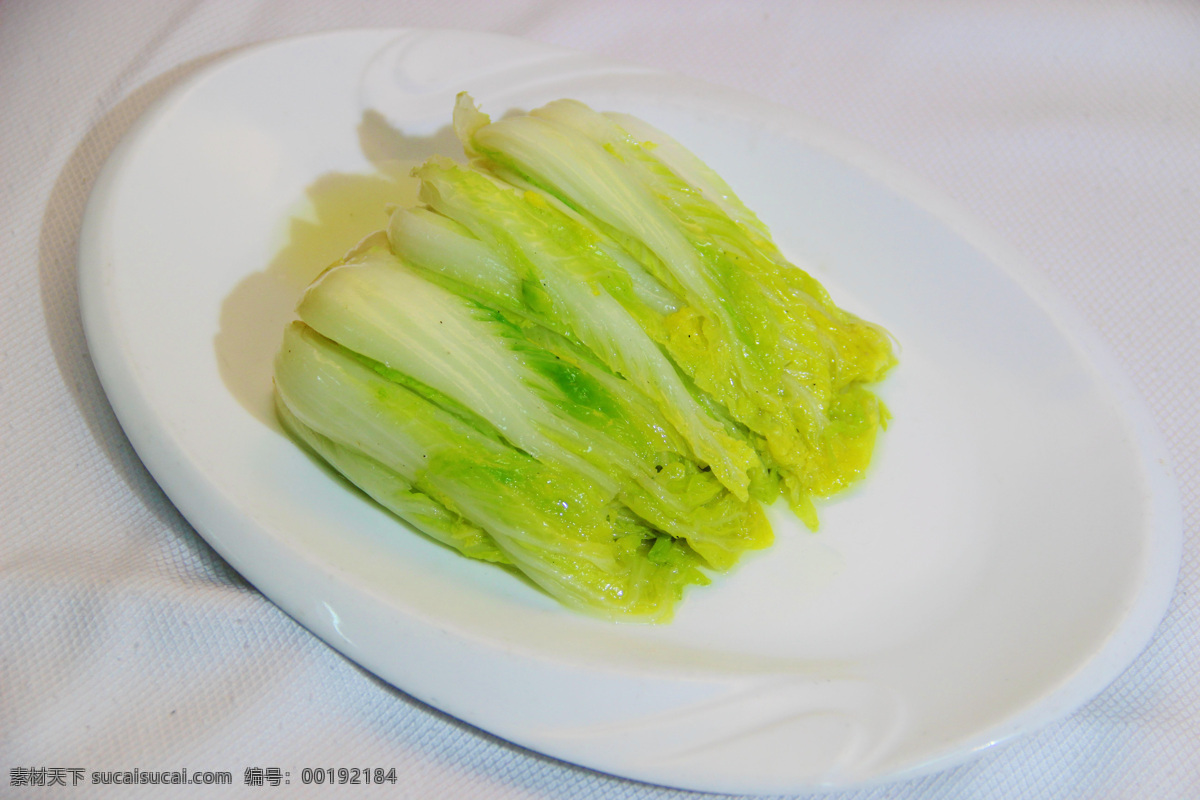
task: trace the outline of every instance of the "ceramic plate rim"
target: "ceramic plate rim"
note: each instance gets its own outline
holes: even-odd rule
[[[838,784],[839,788],[871,784],[932,771],[966,759],[972,753],[1063,716],[1096,695],[1122,672],[1148,644],[1171,600],[1181,557],[1182,527],[1177,491],[1165,447],[1144,403],[1096,331],[1050,284],[1048,280],[1000,239],[938,191],[889,160],[786,109],[776,109],[789,126],[803,126],[805,143],[846,162],[926,212],[986,257],[1059,324],[1059,330],[1100,379],[1132,433],[1149,490],[1144,512],[1153,520],[1145,567],[1134,603],[1103,646],[1062,685],[997,728],[982,731],[941,756],[866,781]],[[254,565],[263,552],[239,541],[239,532],[247,533],[258,524],[234,507],[209,481],[158,419],[158,413],[141,393],[135,368],[128,362],[122,322],[110,298],[111,273],[120,267],[100,257],[109,213],[106,199],[145,136],[180,97],[231,65],[246,62],[273,48],[341,37],[376,37],[390,33],[379,29],[312,34],[260,44],[236,52],[205,67],[168,92],[132,128],[114,150],[93,187],[80,234],[79,269],[80,307],[89,346],[104,388],[135,450],[182,513],[226,560],[282,608],[330,644],[365,666],[378,659],[358,651],[312,612],[279,603],[280,589]],[[758,118],[766,104],[730,90],[713,87],[714,101]],[[417,690],[413,695],[462,719],[504,736],[503,725],[472,720],[471,709],[457,708],[453,698],[428,697]],[[603,765],[548,743],[505,737],[536,750],[608,772]],[[749,784],[733,779],[722,785],[688,786],[675,780],[617,770],[614,774],[689,788],[739,791]],[[424,621],[409,619],[404,633],[415,640],[432,636]],[[700,82],[647,71],[694,87]],[[809,783],[798,783],[792,790],[823,788]],[[458,642],[468,649],[488,646],[475,642]]]

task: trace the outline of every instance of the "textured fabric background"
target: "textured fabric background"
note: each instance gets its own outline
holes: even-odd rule
[[[455,27],[493,31],[576,48],[732,86],[797,109],[870,145],[937,185],[1039,267],[1109,343],[1160,425],[1178,469],[1186,528],[1184,562],[1176,597],[1150,648],[1111,687],[1073,716],[944,773],[836,797],[1007,800],[1014,798],[1200,798],[1200,267],[1200,6],[1182,2],[759,2],[536,2],[260,0],[5,0],[0,6],[0,766],[0,797],[162,797],[163,790],[23,789],[8,785],[12,767],[231,770],[238,785],[244,766],[395,765],[401,784],[387,788],[235,788],[227,792],[184,786],[177,796],[358,796],[520,798],[664,798],[684,795],[584,771],[516,748],[424,707],[346,661],[287,618],[221,561],[168,502],[127,443],[96,379],[79,323],[74,258],[82,209],[95,175],[117,140],[149,102],[195,68],[233,47],[303,32],[358,26]]]

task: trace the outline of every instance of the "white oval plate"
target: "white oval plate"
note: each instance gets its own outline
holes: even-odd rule
[[[439,709],[534,750],[617,775],[690,789],[758,793],[860,784],[933,770],[1075,709],[1109,683],[1145,646],[1166,608],[1178,569],[1182,529],[1172,480],[1152,424],[1090,331],[1002,246],[919,183],[862,149],[778,107],[719,88],[529,42],[471,33],[381,30],[342,32],[257,46],[206,69],[157,103],[115,151],[95,186],[82,229],[79,282],[86,333],[106,391],[135,449],[170,497],[214,548],[267,596],[322,639],[386,680]],[[895,418],[863,488],[822,507],[822,532],[807,534],[785,513],[775,514],[778,543],[709,587],[693,591],[667,627],[610,624],[569,613],[507,573],[458,556],[408,531],[284,438],[270,411],[270,364],[284,321],[313,263],[289,272],[291,259],[303,261],[304,221],[292,221],[292,246],[280,254],[282,227],[309,187],[319,216],[322,194],[372,167],[366,156],[412,158],[456,150],[447,127],[454,94],[464,88],[494,115],[565,96],[641,116],[684,142],[721,173],[773,229],[783,250],[825,282],[843,305],[887,326],[903,345],[902,361],[882,390]]]

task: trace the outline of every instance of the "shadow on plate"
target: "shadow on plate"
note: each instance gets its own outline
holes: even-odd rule
[[[260,422],[282,433],[273,409],[272,390],[273,361],[281,341],[285,325],[294,318],[294,307],[308,284],[367,235],[386,227],[389,206],[409,207],[417,202],[418,181],[409,175],[412,168],[432,155],[461,156],[461,147],[449,125],[427,137],[407,136],[387,123],[382,115],[372,110],[365,112],[357,130],[361,150],[375,170],[369,173],[326,172],[309,185],[286,221],[286,241],[265,269],[241,280],[224,300],[214,344],[220,373],[229,392]]]

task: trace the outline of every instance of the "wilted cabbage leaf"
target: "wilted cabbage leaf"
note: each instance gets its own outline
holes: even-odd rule
[[[688,584],[709,582],[704,571],[729,569],[745,551],[769,546],[773,536],[762,507],[781,495],[811,528],[818,524],[813,498],[827,496],[862,478],[887,412],[870,389],[896,362],[887,332],[836,306],[818,281],[783,258],[764,226],[719,176],[674,140],[633,117],[600,114],[570,99],[494,123],[461,94],[453,119],[471,164],[435,158],[416,169],[422,206],[394,211],[387,230],[370,237],[308,287],[276,362],[275,382],[279,416],[291,433],[374,499],[424,533],[464,554],[516,568],[567,606],[615,618],[666,620]]]

